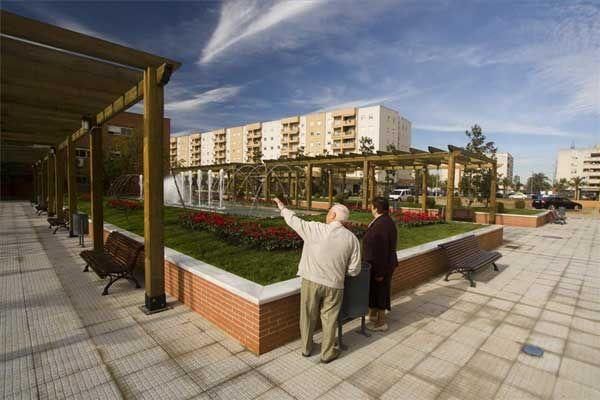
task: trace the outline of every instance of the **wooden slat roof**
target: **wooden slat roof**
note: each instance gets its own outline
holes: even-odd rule
[[[32,145],[57,145],[80,128],[82,117],[96,120],[98,115],[138,84],[143,78],[143,70],[148,67],[170,66],[171,70],[178,68],[181,64],[172,60],[17,15],[0,9],[0,51],[1,85],[0,112],[0,135],[2,150],[2,161],[32,162],[39,158],[39,150],[33,150]],[[141,93],[136,90],[130,100],[139,101]],[[120,101],[130,106],[132,101]]]

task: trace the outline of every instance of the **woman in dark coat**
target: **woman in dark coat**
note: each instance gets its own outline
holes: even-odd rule
[[[396,249],[397,237],[396,224],[389,215],[389,204],[386,198],[377,197],[372,200],[371,210],[374,217],[363,239],[363,260],[371,265],[371,271],[369,301],[369,321],[367,328],[374,331],[386,331],[388,327],[385,312],[391,309],[390,302],[391,278],[397,263]]]

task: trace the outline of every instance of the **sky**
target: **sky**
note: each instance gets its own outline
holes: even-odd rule
[[[343,106],[381,104],[394,109],[412,122],[412,147],[466,145],[465,130],[477,123],[501,151],[513,154],[515,173],[524,178],[537,171],[553,176],[557,149],[600,145],[600,1],[572,1],[498,0],[494,1],[314,0],[232,0],[221,2],[194,1],[182,2],[133,1],[129,2],[2,2],[2,9],[181,61],[184,65],[173,76],[166,89],[166,115],[172,119],[171,132],[175,134],[269,120]]]

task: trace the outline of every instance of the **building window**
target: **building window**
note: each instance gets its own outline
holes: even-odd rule
[[[108,125],[107,130],[108,134],[115,135],[121,135],[128,136],[132,134],[133,133],[133,129],[128,127],[123,127],[111,125]]]
[[[85,149],[76,149],[76,150],[75,154],[77,158],[88,158],[89,156],[89,150]]]

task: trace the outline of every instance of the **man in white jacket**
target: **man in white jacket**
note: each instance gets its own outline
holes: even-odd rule
[[[326,223],[311,221],[306,221],[296,216],[294,212],[286,208],[280,200],[275,198],[275,202],[279,208],[285,221],[304,241],[303,249],[298,271],[298,276],[302,277],[301,290],[301,299],[300,326],[302,345],[302,354],[310,357],[313,344],[313,334],[319,313],[321,319],[323,335],[321,350],[321,361],[327,363],[338,357],[340,351],[335,347],[336,337],[336,324],[343,298],[344,279],[346,275],[355,276],[359,274],[361,269],[360,243],[355,235],[343,226],[342,222],[348,219],[349,211],[346,207],[340,204],[333,205],[326,216]]]

